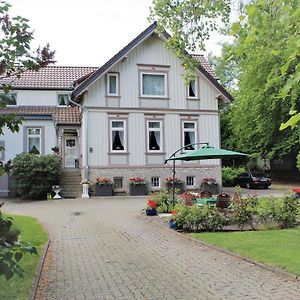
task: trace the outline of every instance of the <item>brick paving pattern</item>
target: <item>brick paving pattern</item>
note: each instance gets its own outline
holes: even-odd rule
[[[171,230],[161,222],[142,216],[140,212],[146,203],[146,198],[128,198],[114,197],[110,199],[102,198],[63,200],[23,203],[6,202],[5,211],[35,216],[41,220],[49,232],[50,244],[37,293],[36,299],[174,299],[300,299],[300,282],[206,246]]]

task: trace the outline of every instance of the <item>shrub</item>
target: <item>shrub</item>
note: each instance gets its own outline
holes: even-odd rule
[[[242,173],[246,172],[246,169],[243,167],[236,167],[238,168],[230,167],[222,167],[222,182],[223,186],[234,186],[236,183],[237,179]]]
[[[19,239],[20,231],[17,229],[12,227],[14,222],[12,218],[3,216],[0,210],[0,276],[2,275],[8,280],[13,277],[15,273],[22,277],[24,272],[19,263],[22,258],[24,253],[28,252],[32,254],[37,254],[37,249],[28,244],[25,244],[18,241]]]
[[[157,209],[158,213],[166,213],[170,212],[173,208],[173,199],[172,192],[167,190],[161,190],[163,191],[155,192],[150,198],[156,202],[157,202]],[[175,205],[180,202],[177,195],[174,195],[174,205]]]
[[[183,229],[189,231],[193,231],[197,232],[202,231],[212,231],[221,230],[227,222],[226,218],[221,214],[214,208],[208,205],[199,206],[195,205],[191,206],[182,207],[179,209],[177,214],[173,217],[178,229]]]
[[[243,199],[240,197],[236,197],[232,199],[232,202],[229,210],[230,212],[230,223],[235,224],[237,224],[240,229],[243,229],[244,225],[249,224],[247,225],[252,225],[253,215],[255,213],[255,209],[257,204],[257,199],[254,197],[250,197]]]
[[[57,185],[59,176],[61,171],[61,159],[56,155],[50,155],[40,156],[28,153],[24,153],[17,156],[13,161],[11,172],[16,178],[17,185],[16,186],[18,195],[19,195],[26,199],[46,199],[47,193],[51,191],[53,185]]]

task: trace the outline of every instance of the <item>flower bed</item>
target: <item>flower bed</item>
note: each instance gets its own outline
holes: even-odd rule
[[[113,185],[110,179],[105,177],[101,177],[96,179],[96,186],[95,195],[98,196],[113,196],[114,191],[113,190]]]
[[[135,196],[142,195],[146,195],[148,194],[146,182],[144,179],[145,178],[137,177],[131,177],[129,183],[129,191],[130,195]]]

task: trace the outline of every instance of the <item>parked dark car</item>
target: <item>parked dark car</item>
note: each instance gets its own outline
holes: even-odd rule
[[[266,176],[262,173],[258,172],[247,172],[249,173],[245,173],[241,174],[237,180],[237,185],[250,189],[250,188],[254,188],[259,187],[267,189],[271,184],[271,179]]]

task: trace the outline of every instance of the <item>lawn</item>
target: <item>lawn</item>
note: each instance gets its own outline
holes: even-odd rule
[[[227,232],[205,233],[192,233],[191,236],[218,247],[226,249],[251,259],[255,261],[278,267],[296,275],[300,275],[300,226],[292,229],[278,230],[255,231],[239,232]]]
[[[19,300],[28,299],[30,294],[33,281],[35,278],[36,271],[43,248],[47,240],[47,235],[41,224],[34,218],[25,216],[21,216],[11,215],[15,221],[15,226],[21,230],[21,240],[30,243],[37,248],[38,252],[38,256],[27,253],[25,255],[21,261],[20,265],[24,270],[24,276],[25,277],[21,278],[17,275],[8,281],[2,276],[0,278],[0,299],[10,299]]]

